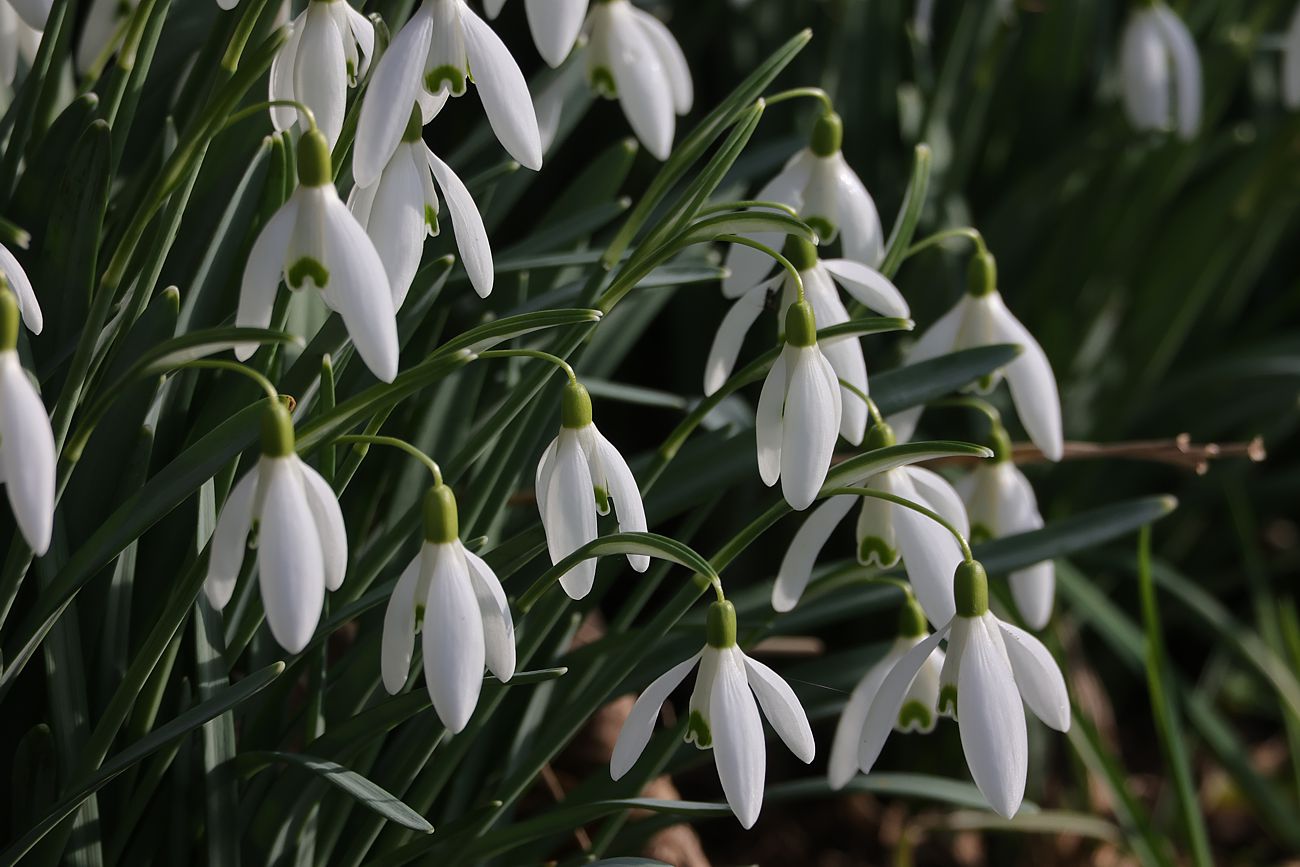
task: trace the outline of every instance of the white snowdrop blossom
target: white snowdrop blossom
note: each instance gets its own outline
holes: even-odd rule
[[[587,73],[590,84],[597,93],[608,98],[616,98],[638,139],[655,158],[665,161],[671,152],[675,129],[675,116],[689,113],[693,102],[693,82],[684,54],[668,28],[650,13],[637,9],[627,0],[599,0],[592,10],[588,24],[590,36],[586,55]]]
[[[1282,37],[1282,60],[1281,93],[1283,102],[1286,107],[1293,110],[1300,109],[1300,4],[1293,13],[1285,33]]]
[[[644,508],[637,483],[622,455],[599,431],[592,421],[590,397],[584,386],[571,380],[563,393],[561,431],[543,453],[536,472],[536,496],[552,563],[558,563],[579,548],[597,537],[596,515],[608,515],[612,506],[621,532],[644,532],[647,528]],[[590,557],[580,562],[559,579],[570,598],[581,599],[589,593],[594,583],[596,559]],[[627,558],[633,570],[644,572],[650,563],[648,555],[629,553]]]
[[[483,560],[465,548],[459,538],[457,507],[451,488],[439,482],[427,491],[423,505],[425,540],[418,554],[401,575],[390,598],[383,622],[381,668],[384,686],[391,695],[402,691],[409,674],[416,630],[421,631],[425,682],[434,708],[447,730],[455,734],[463,730],[478,703],[485,665],[502,683],[513,677],[516,661],[513,619],[498,577]]]
[[[269,79],[269,100],[299,101],[311,109],[331,148],[338,143],[346,111],[347,91],[366,71],[374,50],[374,32],[372,23],[345,0],[309,0],[307,8],[289,24],[290,34],[273,59]],[[278,130],[289,130],[299,120],[300,112],[292,106],[279,105],[270,108],[273,126]]]
[[[234,485],[225,501],[213,534],[204,591],[211,605],[220,612],[230,601],[249,545],[250,534],[255,534],[258,578],[266,618],[274,638],[286,652],[297,653],[304,649],[314,634],[322,612],[325,590],[338,590],[344,578],[348,558],[346,530],[338,502],[328,482],[295,454],[292,422],[285,406],[277,400],[269,404],[262,420],[261,456],[257,464]]]
[[[828,765],[828,783],[834,791],[843,788],[857,772],[859,746],[868,713],[884,679],[906,653],[929,636],[925,615],[913,597],[908,596],[900,612],[898,636],[883,657],[870,667],[855,687],[842,713],[834,735]],[[939,715],[938,706],[941,671],[944,659],[943,651],[937,649],[926,657],[916,677],[907,689],[893,724],[894,731],[927,733],[933,730]]]
[[[7,248],[0,244],[0,275],[15,294],[15,300],[22,319],[23,323],[32,334],[39,335],[43,329],[43,315],[30,280],[19,262]]]
[[[14,83],[20,58],[29,69],[40,45],[45,20],[51,5],[43,0],[0,0],[0,78],[7,86]]]
[[[743,827],[752,828],[761,810],[765,776],[766,750],[759,708],[787,747],[805,764],[813,761],[815,745],[807,717],[794,692],[775,671],[745,654],[737,645],[735,609],[729,601],[713,602],[708,612],[707,643],[700,652],[680,663],[653,681],[637,699],[615,744],[610,767],[612,779],[619,780],[633,767],[650,739],[660,708],[672,692],[698,664],[699,671],[689,705],[687,741],[702,749],[712,749],[718,774],[727,802]]]
[[[23,367],[16,348],[20,316],[20,299],[4,285],[7,281],[0,277],[0,473],[16,523],[28,545],[37,556],[44,555],[50,544],[54,518],[56,466],[55,445],[49,416],[32,380]]]
[[[902,561],[918,600],[933,624],[940,625],[950,620],[954,609],[951,575],[963,556],[952,534],[939,523],[912,509],[884,500],[847,494],[832,496],[814,510],[798,530],[782,560],[772,592],[772,607],[781,612],[793,610],[806,589],[820,552],[838,525],[860,500],[860,511],[856,526],[857,558],[861,564],[889,568]],[[969,532],[967,513],[958,493],[941,475],[920,466],[903,466],[866,478],[861,485],[911,501],[940,515],[965,537]],[[888,425],[875,425],[866,439],[868,450],[895,445],[895,439]]]
[[[1123,32],[1120,50],[1120,73],[1124,108],[1132,125],[1139,131],[1175,131],[1181,139],[1190,140],[1196,135],[1201,121],[1203,90],[1201,64],[1195,43],[1185,23],[1163,2],[1154,0],[1135,9],[1131,14]]]
[[[464,183],[421,139],[420,111],[417,105],[412,112],[406,133],[375,184],[367,187],[355,186],[348,200],[349,208],[370,237],[385,267],[396,310],[401,308],[419,266],[425,237],[439,234],[440,228],[439,188],[446,200],[460,257],[473,287],[481,297],[487,297],[492,290],[494,276],[492,255],[486,230],[478,208]]]
[[[1038,508],[1033,488],[1014,462],[1009,459],[1009,444],[1002,433],[992,461],[979,463],[971,473],[958,484],[957,488],[966,504],[971,520],[971,536],[973,541],[1004,537],[1040,529],[1044,523]],[[1027,624],[1035,631],[1044,628],[1050,619],[1054,601],[1055,573],[1053,561],[1045,560],[1010,573],[1009,580],[1016,607]]]
[[[865,306],[880,314],[905,318],[910,315],[907,303],[889,280],[870,266],[847,259],[819,260],[814,245],[793,237],[786,245],[785,254],[797,270],[819,327],[824,328],[847,322],[849,315],[836,289],[837,284]],[[782,316],[797,299],[798,286],[790,274],[783,272],[775,277],[761,282],[743,294],[725,316],[715,336],[705,367],[704,388],[706,396],[715,393],[731,376],[745,336],[762,311],[768,306],[769,296],[779,289],[781,296],[779,311]],[[869,394],[867,371],[859,339],[852,335],[821,341],[822,351],[840,381],[842,413],[839,433],[850,443],[860,445],[865,431],[868,412],[863,396]]]
[[[418,10],[394,38],[374,69],[360,112],[353,165],[355,181],[363,187],[373,186],[402,140],[411,105],[419,102],[426,123],[439,111],[449,97],[464,95],[470,73],[492,129],[507,152],[524,167],[537,171],[542,165],[542,149],[535,112],[525,79],[509,50],[491,28],[461,0],[423,0]]]
[[[907,363],[912,364],[961,350],[1002,343],[1020,345],[1020,356],[980,383],[982,391],[991,391],[1004,376],[1017,412],[1028,435],[1049,461],[1060,461],[1063,449],[1061,406],[1056,382],[1049,362],[1040,344],[1008,309],[996,287],[996,266],[990,254],[980,253],[972,260],[969,289],[954,307],[925,331],[907,354]],[[899,413],[890,420],[900,440],[910,439],[924,408],[915,407]]]
[[[873,199],[854,171],[849,167],[841,152],[842,124],[838,115],[832,112],[821,117],[815,125],[809,146],[796,153],[786,164],[782,171],[758,192],[755,200],[785,204],[795,209],[804,221],[818,233],[821,243],[827,244],[839,237],[843,259],[877,268],[884,255],[884,237],[880,219]],[[759,250],[740,245],[732,245],[723,264],[728,273],[723,280],[723,293],[728,297],[738,297],[765,277],[773,266],[771,258]],[[749,236],[771,248],[783,243],[782,235],[771,233],[756,233]]]
[[[835,372],[817,343],[815,318],[811,305],[804,299],[790,306],[786,316],[785,345],[768,373],[761,391],[755,419],[757,454],[760,476],[766,485],[773,486],[780,479],[784,498],[796,510],[806,509],[815,499],[829,470],[842,413],[840,386]]]
[[[360,356],[377,378],[390,383],[397,374],[398,346],[394,301],[383,263],[370,238],[338,196],[332,181],[329,145],[320,130],[312,130],[302,136],[298,148],[299,187],[265,225],[251,249],[243,277],[235,324],[242,326],[268,327],[281,274],[292,290],[310,284],[319,289],[326,305],[339,313]],[[248,359],[257,348],[256,344],[243,344],[235,349],[240,360]]]
[[[525,0],[525,8],[530,29],[536,46],[544,61],[551,67],[558,67],[569,55],[580,34],[590,0]],[[496,19],[506,0],[485,0],[484,5],[485,12],[489,18]]]
[[[950,714],[955,710],[963,749],[974,782],[994,810],[1007,819],[1016,814],[1023,799],[1028,766],[1027,729],[1023,704],[1048,726],[1064,733],[1070,726],[1070,701],[1060,668],[1045,646],[1031,634],[999,619],[988,608],[987,575],[977,560],[960,564],[954,580],[957,613],[947,624],[903,654],[880,684],[866,716],[859,747],[859,767],[870,773],[891,730],[902,721],[900,712],[912,686],[943,638],[949,639],[940,675],[940,711]]]

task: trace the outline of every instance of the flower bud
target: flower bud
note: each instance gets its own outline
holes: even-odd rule
[[[872,450],[894,446],[897,441],[893,428],[887,423],[882,421],[873,425],[868,431],[864,443],[865,450]]]

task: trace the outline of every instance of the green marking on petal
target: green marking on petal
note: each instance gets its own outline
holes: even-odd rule
[[[698,710],[691,710],[689,717],[685,739],[686,743],[693,743],[700,749],[710,749],[712,745],[711,731],[708,723]]]
[[[904,703],[898,715],[897,728],[902,731],[916,730],[927,731],[934,726],[934,717],[930,710],[920,702],[913,699]]]
[[[607,99],[617,99],[617,86],[610,68],[601,66],[591,69],[588,76],[590,85],[597,95]]]
[[[955,719],[957,714],[957,689],[956,685],[950,684],[946,684],[941,687],[938,702],[938,709],[940,713],[948,715]]]
[[[291,289],[299,289],[303,287],[305,281],[310,281],[318,288],[323,288],[328,284],[329,272],[321,263],[310,257],[302,257],[291,266],[288,273],[288,282]]]
[[[860,540],[858,550],[858,559],[861,565],[869,565],[874,564],[883,567],[888,567],[897,563],[900,558],[899,552],[880,537],[874,536],[869,536]]]
[[[440,230],[438,216],[437,212],[430,206],[426,205],[424,211],[424,219],[429,228],[430,234],[437,236]]]
[[[991,529],[982,524],[976,523],[972,523],[970,529],[969,543],[974,544],[992,540],[995,536]]]
[[[610,496],[608,491],[604,488],[600,486],[594,486],[594,491],[597,509],[601,515],[607,515],[610,510]]]
[[[452,96],[457,97],[463,95],[466,91],[466,83],[467,71],[448,65],[441,65],[425,73],[424,84],[427,91],[432,94],[438,93],[442,88],[445,82]]]

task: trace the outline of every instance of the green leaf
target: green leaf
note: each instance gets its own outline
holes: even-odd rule
[[[795,802],[817,797],[835,797],[848,793],[866,793],[893,798],[912,798],[985,811],[989,810],[987,800],[972,783],[935,776],[915,773],[878,773],[860,774],[851,779],[842,790],[831,790],[825,778],[816,778],[775,785],[767,788],[766,799],[771,802]],[[1038,807],[1027,800],[1020,809],[1024,815],[1038,812]]]
[[[885,256],[880,268],[881,273],[891,279],[895,276],[905,257],[924,210],[929,183],[932,163],[932,150],[926,143],[915,145],[911,178],[886,245]]]
[[[921,405],[959,390],[1006,365],[1017,357],[1020,351],[1019,345],[998,344],[959,351],[878,374],[872,378],[872,395],[876,400],[882,414],[889,415],[906,408]]]
[[[404,827],[427,834],[433,833],[433,826],[426,820],[399,799],[366,778],[334,762],[307,755],[277,751],[269,751],[252,755],[289,763],[307,769],[322,779],[344,792],[358,802],[387,819]]]
[[[724,235],[740,235],[760,233],[773,233],[800,238],[815,244],[817,240],[815,233],[802,221],[783,213],[767,211],[743,211],[713,215],[698,220],[670,241],[669,246],[674,252],[694,244],[709,243]]]

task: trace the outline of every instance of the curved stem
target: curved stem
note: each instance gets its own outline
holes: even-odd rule
[[[799,87],[779,92],[771,96],[763,97],[766,105],[772,105],[798,98],[811,98],[819,100],[823,105],[825,114],[834,111],[833,103],[829,95],[823,89],[816,87]]]
[[[739,200],[718,203],[701,208],[697,214],[697,218],[717,213],[735,210],[754,209],[760,209],[775,210],[783,212],[794,218],[799,219],[799,214],[796,208],[784,203],[767,200]]]
[[[964,238],[969,239],[980,253],[987,253],[987,247],[981,233],[973,227],[963,227],[940,231],[915,243],[905,251],[903,258],[907,259],[931,247],[936,246],[954,238]]]
[[[864,392],[842,378],[838,378],[840,386],[863,401],[867,408],[871,421],[875,424],[882,424],[884,421],[883,417],[878,408],[877,404]]]
[[[243,364],[227,360],[215,359],[199,359],[176,364],[173,369],[205,369],[224,370],[242,375],[259,385],[271,400],[279,400],[279,392],[266,376],[255,370]]]
[[[222,129],[227,128],[243,120],[274,107],[293,107],[306,116],[309,129],[317,129],[314,113],[310,107],[300,101],[288,99],[275,99],[255,103],[230,115],[225,122]]]
[[[400,449],[418,460],[428,468],[434,479],[434,484],[439,485],[443,484],[442,474],[439,466],[434,460],[421,450],[409,442],[393,437],[363,434],[350,434],[337,437],[333,442],[340,443],[349,443],[359,445],[380,445]]]
[[[962,552],[964,559],[968,562],[974,559],[967,539],[946,519],[932,510],[915,502],[891,493],[864,487],[841,487],[825,492],[823,496],[855,495],[883,500],[912,510],[936,522],[953,536]]]
[[[507,350],[487,350],[477,353],[477,358],[498,358],[521,357],[540,359],[548,362],[563,370],[571,382],[578,383],[576,375],[571,366],[563,359],[553,354],[538,350],[526,349],[509,349]]]
[[[789,274],[796,284],[797,292],[797,301],[802,302],[805,297],[803,281],[796,267],[787,259],[783,255],[767,245],[748,237],[737,235],[724,234],[719,236],[714,240],[724,243],[733,243],[752,248],[768,255],[772,258]]]
[[[966,395],[960,395],[929,402],[932,407],[956,407],[973,409],[985,416],[994,427],[1002,427],[1000,412],[990,403],[980,398]]]

